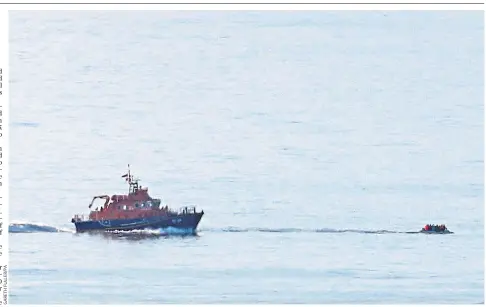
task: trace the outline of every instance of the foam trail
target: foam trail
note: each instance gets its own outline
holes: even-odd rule
[[[171,227],[167,227],[169,228],[152,229],[132,230],[127,231],[125,230],[118,230],[110,231],[110,233],[125,235],[152,235],[156,236],[177,235],[188,235],[193,234],[193,233],[192,229],[182,229]]]
[[[347,233],[370,234],[418,234],[418,231],[403,231],[381,230],[351,229],[344,229],[322,228],[313,229],[309,228],[275,228],[253,227],[246,228],[234,227],[226,227],[224,228],[202,228],[196,231],[196,233],[205,232],[241,233],[246,232],[277,233]],[[75,233],[74,230],[65,228],[57,227],[39,223],[25,222],[14,222],[9,225],[9,233],[37,233],[41,232],[48,233],[57,233],[62,232]],[[168,227],[169,228],[154,229],[132,230],[128,231],[124,230],[116,231],[109,231],[109,233],[116,234],[123,236],[137,235],[146,236],[159,236],[182,235],[194,235],[195,233],[190,229],[183,229]]]
[[[377,230],[355,229],[343,229],[321,228],[314,229],[298,228],[266,228],[252,227],[248,228],[230,227],[223,228],[203,228],[199,230],[202,232],[251,232],[284,233],[349,233],[372,234],[395,234],[400,233],[415,234],[420,232],[406,232],[387,230]]]
[[[60,228],[53,226],[43,224],[39,223],[29,223],[17,222],[15,223],[10,223],[9,228],[9,233],[37,233],[42,232],[46,233],[63,232],[74,232],[74,230],[72,230],[64,228]]]

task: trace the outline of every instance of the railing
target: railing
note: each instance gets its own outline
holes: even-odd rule
[[[83,221],[87,221],[89,220],[89,216],[82,214],[76,214],[73,219],[78,222]]]
[[[196,213],[196,207],[194,206],[185,206],[180,208],[179,207],[179,212],[177,213],[182,214],[187,214]]]

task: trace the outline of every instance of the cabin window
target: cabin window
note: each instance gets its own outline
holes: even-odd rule
[[[135,203],[135,207],[138,208],[139,206],[139,204],[137,203]]]

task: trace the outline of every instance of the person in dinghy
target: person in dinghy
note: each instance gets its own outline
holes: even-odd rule
[[[422,228],[420,232],[423,233],[428,233],[435,234],[433,233],[442,234],[446,234],[453,233],[449,230],[448,230],[445,224],[438,225],[432,224],[427,224]]]

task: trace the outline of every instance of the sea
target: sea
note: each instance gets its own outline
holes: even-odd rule
[[[136,11],[24,11],[9,12],[9,47],[10,145],[9,298],[11,304],[210,304],[214,303],[413,304],[484,304],[484,13],[480,11],[350,11],[168,10]],[[93,195],[127,193],[127,184],[121,176],[127,172],[127,166],[153,196],[174,209],[190,204],[205,212],[195,236],[167,229],[105,234],[78,234],[70,221],[74,214],[87,213]],[[445,224],[453,234],[433,235],[418,233],[425,224]]]

